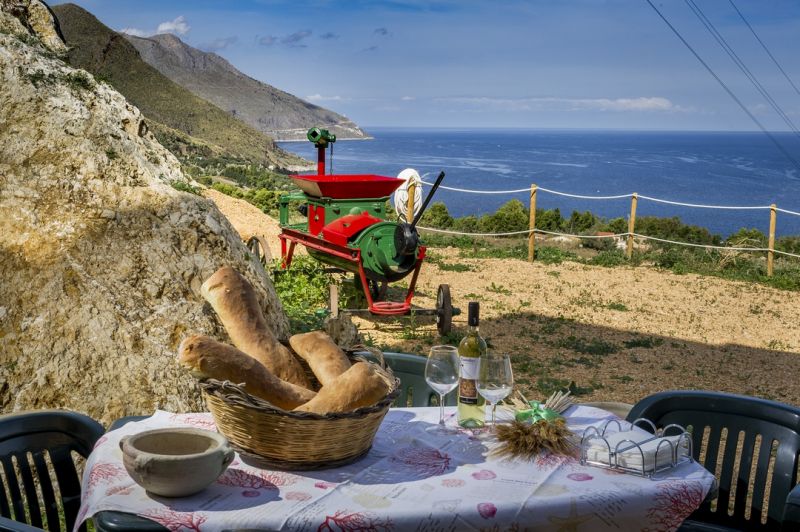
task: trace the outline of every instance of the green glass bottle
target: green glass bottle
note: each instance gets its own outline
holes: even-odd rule
[[[457,420],[460,426],[467,428],[475,428],[482,427],[485,422],[485,399],[479,395],[477,389],[478,363],[479,357],[485,354],[487,349],[486,343],[479,333],[479,302],[470,302],[468,306],[468,333],[461,341],[458,347],[461,374],[458,391]]]

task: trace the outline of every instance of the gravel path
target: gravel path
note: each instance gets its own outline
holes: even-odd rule
[[[569,262],[553,265],[514,260],[460,258],[457,248],[429,249],[431,259],[423,265],[414,305],[425,308],[434,308],[438,284],[449,284],[455,306],[464,309],[464,315],[454,317],[454,332],[449,340],[457,340],[465,331],[467,301],[481,301],[481,330],[494,350],[511,353],[518,382],[529,397],[540,397],[553,388],[571,384],[582,400],[607,400],[633,402],[655,391],[680,388],[709,389],[764,397],[800,405],[800,306],[797,294],[756,284],[694,275],[680,275],[647,267],[598,267]],[[387,350],[426,353],[430,345],[441,341],[432,318],[355,318],[365,339]],[[265,235],[276,257],[279,248],[277,223],[250,204],[209,190],[205,194],[214,200],[245,239],[252,234]],[[390,299],[401,299],[403,282],[392,285]]]

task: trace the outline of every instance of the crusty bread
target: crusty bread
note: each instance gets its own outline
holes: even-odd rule
[[[351,367],[351,363],[343,351],[336,344],[329,335],[322,331],[313,331],[306,333],[294,335],[289,340],[290,345],[298,355],[305,360],[321,385],[324,386],[332,382]]]
[[[365,406],[372,406],[388,395],[392,387],[392,380],[390,376],[376,365],[368,362],[357,362],[333,381],[321,388],[315,397],[306,403],[295,408],[295,411],[313,412],[323,414],[352,411]]]
[[[247,392],[285,410],[290,410],[309,401],[315,396],[315,392],[281,380],[256,360],[234,347],[217,341],[207,336],[198,335],[187,338],[180,344],[178,358],[180,363],[198,377],[208,377],[223,381],[227,380],[237,384],[244,383],[244,387]]]
[[[260,362],[275,375],[285,381],[308,388],[310,384],[299,362],[284,345],[278,342],[272,330],[268,327],[254,290],[248,281],[233,268],[226,266],[218,270],[201,285],[201,293],[215,310],[235,346]]]

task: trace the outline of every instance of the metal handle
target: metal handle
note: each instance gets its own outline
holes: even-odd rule
[[[420,210],[415,217],[410,227],[414,230],[416,225],[421,218],[434,194],[438,188],[441,182],[445,176],[445,172],[441,171],[436,180],[430,191],[424,201]]]

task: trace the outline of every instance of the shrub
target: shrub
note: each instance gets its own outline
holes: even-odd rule
[[[479,225],[481,232],[488,233],[498,233],[520,231],[528,229],[529,225],[529,211],[520,200],[511,200],[504,204],[494,213],[481,216]]]
[[[421,225],[434,228],[446,229],[452,227],[454,220],[450,214],[446,206],[443,202],[434,202],[424,213],[421,220]]]
[[[332,281],[330,275],[324,273],[322,265],[311,257],[305,256],[295,256],[288,270],[280,270],[280,259],[276,259],[273,263],[273,282],[278,296],[289,320],[291,329],[295,333],[320,329],[327,314],[328,296],[328,288]]]

